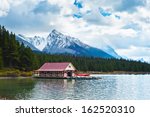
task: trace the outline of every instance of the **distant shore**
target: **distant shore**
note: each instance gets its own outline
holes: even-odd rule
[[[4,70],[0,70],[0,79],[4,79],[17,78],[27,78],[32,77],[33,72],[31,71],[29,71],[27,72],[14,69],[2,69]],[[111,75],[119,74],[119,75],[123,74],[127,74],[132,75],[132,74],[134,75],[138,75],[142,74],[140,75],[144,74],[142,75],[149,74],[150,74],[150,72],[139,72],[125,71],[119,71],[107,72],[93,71],[89,71],[85,72],[81,71],[78,71],[78,73],[82,73],[93,74],[104,74],[108,75],[111,74],[109,75],[113,74]]]
[[[89,71],[87,72],[79,72],[82,73],[95,74],[121,74],[119,75],[124,74],[132,74],[136,75],[141,74],[150,74],[150,72],[134,72],[130,71],[132,72],[128,71],[119,71],[105,72],[93,71]]]

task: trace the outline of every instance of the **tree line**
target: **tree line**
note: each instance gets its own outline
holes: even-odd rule
[[[150,64],[137,61],[121,59],[106,59],[102,58],[86,57],[82,56],[66,55],[60,55],[56,54],[54,55],[41,53],[39,52],[33,52],[29,47],[25,47],[23,43],[21,45],[16,39],[16,38],[15,34],[6,30],[4,26],[0,26],[0,69],[8,68],[12,68],[17,69],[24,71],[30,71],[38,69],[40,66],[46,62],[72,62],[75,67],[80,71],[98,71],[103,72],[120,71],[124,71],[143,72],[150,72]]]
[[[17,41],[16,40],[16,36],[11,31],[11,33],[7,30],[6,30],[4,26],[0,26],[0,68],[13,68],[22,70],[26,70],[28,71],[32,70],[37,67],[36,60],[36,56],[29,47],[25,47],[23,43],[21,44]]]

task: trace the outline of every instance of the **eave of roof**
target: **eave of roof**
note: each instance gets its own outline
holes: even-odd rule
[[[42,71],[40,72],[45,71],[64,71],[64,69],[40,69],[35,71]]]
[[[69,62],[58,62],[54,63],[46,63],[41,66],[40,69],[36,70],[39,71],[65,71],[66,67],[71,63]]]

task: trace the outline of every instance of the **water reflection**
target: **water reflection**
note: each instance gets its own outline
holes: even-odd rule
[[[34,88],[30,97],[31,97],[30,99],[66,99],[107,99],[105,98],[110,99],[117,93],[115,92],[116,86],[116,81],[115,79],[107,80],[59,80],[54,79],[52,80],[38,80]]]
[[[60,99],[68,99],[67,97],[74,88],[74,85],[75,81],[73,80],[69,80],[53,79],[45,79],[43,80],[38,80],[33,90],[31,95],[32,95],[30,99],[57,99],[55,100]]]
[[[5,80],[0,80],[0,98],[3,99],[33,99],[58,100],[73,99],[77,100],[88,99],[95,100],[106,99],[104,100],[113,99],[150,99],[150,76],[148,75],[111,75],[107,76],[105,75],[101,75],[102,79],[98,80],[73,80],[53,79],[25,79],[17,80],[19,79]]]
[[[29,79],[1,79],[0,82],[0,98],[3,99],[26,99],[30,96],[28,95],[33,88],[34,88],[35,82],[33,80]]]

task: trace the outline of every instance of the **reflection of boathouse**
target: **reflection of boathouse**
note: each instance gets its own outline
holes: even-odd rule
[[[55,62],[53,63],[46,63],[42,65],[40,69],[39,69],[34,72],[34,76],[41,77],[61,77],[65,78],[70,77],[74,77],[75,75],[76,68],[71,64],[73,63],[67,62],[61,62],[57,63],[59,62],[55,63]]]

